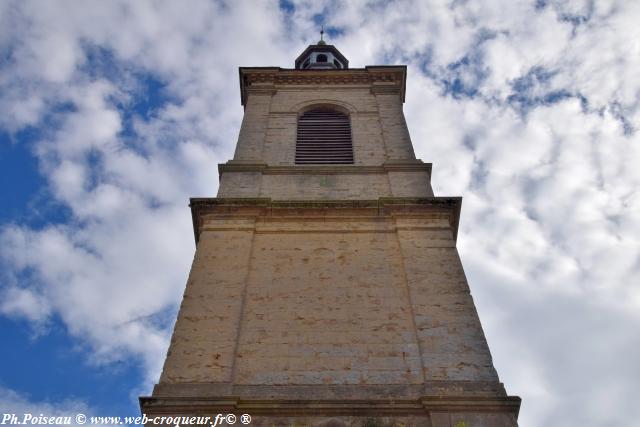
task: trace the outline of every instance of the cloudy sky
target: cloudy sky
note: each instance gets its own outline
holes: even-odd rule
[[[640,1],[466,0],[404,2],[340,1],[20,1],[0,0],[0,181],[0,406],[4,411],[60,413],[82,411],[103,415],[137,415],[137,395],[148,393],[158,377],[194,251],[188,197],[216,195],[218,163],[231,159],[242,116],[237,66],[292,66],[296,56],[317,38],[320,23],[328,25],[328,41],[338,47],[354,67],[379,64],[408,64],[406,115],[417,157],[433,164],[433,185],[437,195],[464,196],[458,246],[499,373],[509,393],[522,396],[521,426],[630,426],[639,423],[640,359],[640,31]]]

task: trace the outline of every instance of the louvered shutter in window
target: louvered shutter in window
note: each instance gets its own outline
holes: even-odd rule
[[[328,109],[315,109],[306,112],[299,117],[298,121],[296,151],[295,164],[354,164],[353,153],[351,138],[350,120],[348,115]]]

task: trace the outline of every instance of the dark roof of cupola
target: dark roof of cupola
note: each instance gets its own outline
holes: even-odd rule
[[[337,60],[341,62],[342,68],[347,69],[349,62],[340,52],[335,46],[326,44],[322,40],[315,45],[310,45],[296,58],[295,63],[295,68],[300,69],[304,68],[302,65],[306,59],[310,57],[312,53],[331,53]]]

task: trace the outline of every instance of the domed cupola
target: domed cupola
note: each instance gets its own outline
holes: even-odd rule
[[[321,29],[321,39],[314,45],[309,45],[295,61],[295,69],[311,69],[316,70],[321,69],[325,69],[329,70],[334,69],[348,69],[348,60],[332,45],[327,45],[323,38],[324,31]]]

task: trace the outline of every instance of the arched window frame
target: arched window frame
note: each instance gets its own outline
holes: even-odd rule
[[[350,112],[344,108],[333,105],[321,104],[308,106],[299,112],[297,120],[295,165],[351,165],[355,163]]]

